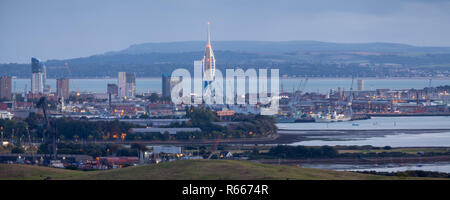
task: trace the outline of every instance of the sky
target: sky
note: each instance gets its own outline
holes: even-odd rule
[[[357,43],[366,42],[386,42],[401,43],[420,46],[450,46],[450,1],[442,0],[319,0],[312,1],[290,0],[153,0],[75,0],[0,0],[0,63],[29,63],[32,55],[42,60],[75,58],[124,49],[133,44],[149,42],[162,42],[200,40],[206,40],[206,22],[211,21],[212,41],[245,40],[278,41],[299,40],[313,40],[329,42]]]

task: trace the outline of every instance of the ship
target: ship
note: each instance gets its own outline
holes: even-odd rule
[[[352,120],[351,119],[351,116],[348,116],[344,114],[337,114],[335,110],[334,112],[322,113],[318,113],[320,114],[313,115],[315,122],[320,123],[341,122],[348,121]]]
[[[279,116],[280,117],[276,117],[276,122],[279,123],[294,123],[296,119],[296,118],[291,117]]]
[[[276,117],[276,122],[279,123],[302,123],[315,122],[315,119],[312,117],[308,115],[308,116],[305,115],[300,117],[284,116],[280,116]]]

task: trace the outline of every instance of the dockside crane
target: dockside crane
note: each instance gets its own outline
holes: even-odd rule
[[[26,127],[25,126],[28,135],[28,139],[30,151],[32,156],[32,164],[35,164],[36,161],[35,156],[33,152],[33,149],[34,147],[31,140],[31,135],[27,124]]]
[[[349,114],[351,118],[353,115],[352,105],[353,101],[353,88],[354,80],[354,76],[352,76],[352,79],[350,88],[350,92],[349,99],[347,103]]]
[[[221,136],[219,135],[214,145],[211,149],[211,152],[209,156],[208,155],[208,159],[212,159],[211,158],[215,153],[220,142]]]
[[[27,89],[27,84],[25,84],[24,93],[23,91],[24,103],[24,108],[27,109],[28,109],[28,104]]]
[[[79,91],[79,87],[76,87],[74,80],[72,77],[72,75],[71,71],[67,62],[65,64],[66,69],[67,68],[69,75],[69,79],[71,80],[73,88],[73,91],[77,92],[76,93],[75,98],[76,96],[76,102],[78,102],[78,98],[80,94]]]
[[[306,86],[308,82],[308,78],[307,77],[303,83],[301,90],[304,92],[306,88]]]
[[[42,96],[37,104],[38,107],[42,108],[44,117],[45,125],[45,133],[44,139],[46,136],[46,141],[48,142],[50,137],[52,138],[51,141],[52,139],[51,149],[48,149],[53,153],[53,157],[56,161],[57,157],[57,153],[56,136],[56,131],[52,130],[51,124],[48,118],[48,112],[47,114],[48,108],[48,103],[45,95],[43,98]]]

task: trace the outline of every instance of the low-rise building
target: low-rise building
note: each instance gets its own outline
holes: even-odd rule
[[[167,132],[170,134],[176,134],[180,132],[199,132],[202,130],[199,128],[162,128],[151,127],[147,128],[132,128],[131,131],[133,133],[159,133],[163,134]]]
[[[0,112],[0,119],[7,119],[11,120],[12,119],[14,115],[11,113],[7,111],[3,111],[5,110],[1,111]]]

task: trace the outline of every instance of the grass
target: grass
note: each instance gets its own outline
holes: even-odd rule
[[[0,180],[41,180],[46,179],[49,177],[52,179],[67,179],[71,177],[79,176],[85,173],[81,171],[77,171],[61,169],[45,167],[27,165],[11,164],[0,164]]]
[[[386,180],[395,179],[399,180],[420,179],[425,178],[397,177],[393,177],[338,171],[326,170],[274,165],[264,164],[246,161],[222,160],[185,160],[183,161],[167,162],[156,165],[149,165],[132,167],[103,171],[89,171],[89,172],[58,169],[45,167],[21,165],[12,165],[0,164],[0,179],[27,180],[41,180],[50,177],[51,179],[108,180],[289,180]]]

